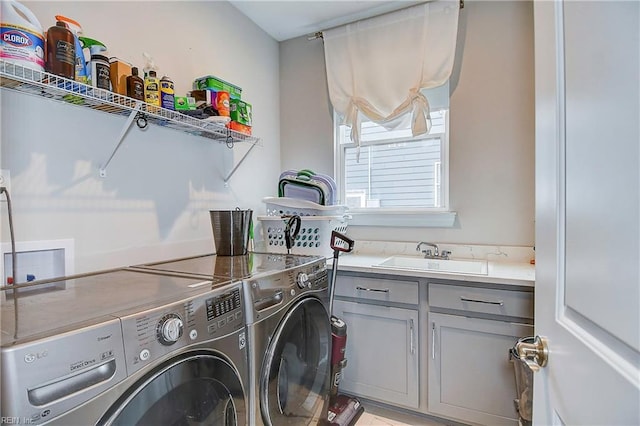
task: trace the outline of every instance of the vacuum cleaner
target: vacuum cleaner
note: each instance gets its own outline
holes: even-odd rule
[[[331,383],[328,414],[325,425],[330,426],[353,426],[364,412],[364,408],[358,399],[344,394],[339,394],[338,389],[343,370],[346,366],[347,362],[345,355],[347,336],[347,326],[345,322],[333,315],[333,305],[338,264],[339,252],[347,253],[353,251],[354,241],[336,231],[332,231],[330,245],[333,250],[333,256],[332,277],[330,285],[329,311],[331,324],[332,336],[331,371]]]

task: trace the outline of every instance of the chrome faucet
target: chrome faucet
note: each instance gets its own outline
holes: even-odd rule
[[[444,250],[441,254],[437,245],[433,243],[425,242],[419,242],[415,250],[425,254],[424,258],[428,258],[435,259],[437,258],[448,259],[451,252]],[[433,253],[431,249],[421,250],[422,245],[428,246],[433,248]]]

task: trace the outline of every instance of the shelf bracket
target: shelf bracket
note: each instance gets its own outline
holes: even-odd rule
[[[244,155],[230,172],[224,180],[224,183],[227,184],[230,179],[235,172],[242,163],[257,144],[258,143],[253,143]]]
[[[142,106],[142,102],[137,102],[135,108],[131,111],[123,128],[120,133],[117,143],[114,148],[111,154],[105,163],[100,167],[99,172],[100,177],[105,178],[106,176],[106,169],[120,147],[123,141],[126,134],[139,113]]]

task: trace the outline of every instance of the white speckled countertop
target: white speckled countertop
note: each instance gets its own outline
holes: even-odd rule
[[[361,272],[415,277],[447,279],[461,281],[470,281],[533,287],[535,283],[535,265],[531,264],[529,260],[534,259],[534,250],[530,247],[519,247],[443,244],[437,243],[440,251],[447,250],[451,251],[451,259],[460,259],[487,260],[488,274],[474,274],[443,272],[424,270],[374,267],[389,257],[397,255],[421,257],[416,250],[416,243],[383,242],[379,241],[357,241],[353,252],[346,254],[341,252],[337,269],[341,271]],[[330,265],[333,259],[328,259]]]

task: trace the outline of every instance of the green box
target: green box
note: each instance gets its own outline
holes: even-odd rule
[[[252,126],[252,105],[242,100],[230,98],[230,114],[231,120],[248,126]]]
[[[178,111],[191,110],[195,110],[196,108],[196,102],[194,97],[186,96],[188,97],[181,97],[175,96],[174,101],[175,109]]]
[[[231,83],[229,83],[214,76],[207,76],[201,77],[194,80],[193,87],[194,90],[211,89],[217,91],[225,91],[229,93],[230,98],[235,99],[241,99],[242,89],[239,87]]]

